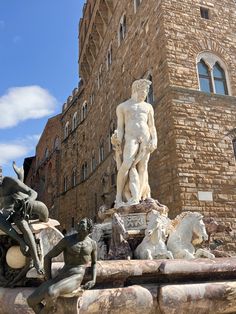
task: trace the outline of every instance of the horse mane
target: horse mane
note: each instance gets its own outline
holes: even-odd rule
[[[176,218],[171,221],[171,227],[175,230],[177,227],[186,216],[194,217],[196,218],[200,218],[198,219],[202,218],[202,214],[197,212],[186,211],[184,212],[183,212],[175,217]]]

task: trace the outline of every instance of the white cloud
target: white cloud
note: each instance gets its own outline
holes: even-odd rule
[[[57,101],[48,91],[44,89],[39,86],[35,85],[36,86],[14,87],[10,88],[5,95],[0,97],[0,129],[8,128],[13,127],[22,122],[29,119],[36,119],[44,117],[49,115],[54,112]]]
[[[12,162],[12,161],[22,157],[26,156],[29,150],[27,146],[16,144],[12,144],[0,143],[0,165],[7,165],[7,164]]]
[[[2,166],[6,166],[10,168],[12,168],[12,161],[18,161],[18,163],[21,167],[24,158],[34,155],[35,151],[35,147],[40,137],[40,134],[34,134],[32,135],[27,135],[23,138],[19,138],[8,142],[0,142],[0,165]]]

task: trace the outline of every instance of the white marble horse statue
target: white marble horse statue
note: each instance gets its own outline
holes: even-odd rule
[[[164,258],[173,259],[172,252],[168,251],[165,243],[166,237],[166,225],[163,220],[160,214],[156,211],[152,211],[147,227],[143,241],[139,244],[134,253],[135,257],[138,259],[162,259]]]
[[[196,212],[184,212],[177,216],[172,222],[174,229],[170,234],[167,243],[167,248],[172,252],[175,259],[192,259],[200,257],[214,258],[215,256],[208,251],[200,248],[200,249],[195,250],[195,245],[207,240],[208,238],[204,222],[203,221],[203,217],[200,213]]]

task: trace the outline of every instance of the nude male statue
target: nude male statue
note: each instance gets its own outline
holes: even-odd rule
[[[88,218],[84,218],[76,225],[77,233],[64,238],[44,257],[44,262],[47,281],[37,288],[27,299],[28,305],[33,309],[36,314],[52,313],[56,299],[60,296],[69,294],[78,289],[80,286],[84,276],[86,267],[91,260],[92,272],[92,280],[88,282],[80,288],[89,289],[95,285],[96,277],[96,271],[97,251],[96,242],[89,237],[92,231],[93,225],[92,221]],[[52,258],[57,256],[63,251],[65,264],[56,277],[52,279],[51,268]],[[45,305],[41,302],[44,301]]]
[[[37,248],[33,234],[30,228],[28,220],[34,213],[41,222],[48,222],[48,210],[45,204],[36,200],[37,196],[37,192],[30,188],[19,179],[17,179],[10,177],[4,177],[0,185],[0,229],[3,231],[13,239],[19,243],[22,253],[27,256],[31,256],[33,260],[35,268],[40,275],[44,273],[43,267],[38,255]],[[14,223],[22,233],[22,237],[18,234],[12,226]]]
[[[150,188],[148,182],[148,163],[150,155],[157,147],[157,136],[154,121],[154,113],[152,105],[144,101],[148,94],[151,83],[149,80],[143,79],[135,81],[132,85],[132,94],[131,98],[118,106],[116,111],[117,115],[117,129],[113,135],[111,140],[116,153],[116,159],[118,172],[117,179],[117,192],[115,206],[117,208],[121,206],[138,204],[140,200],[150,197]],[[123,153],[122,150],[122,144],[123,146]]]

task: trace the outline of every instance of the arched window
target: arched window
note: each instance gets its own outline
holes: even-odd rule
[[[206,92],[213,92],[213,89],[212,84],[210,71],[208,67],[202,58],[201,60],[198,64],[198,70],[200,86],[200,90]]]
[[[75,167],[72,172],[72,175],[71,179],[72,183],[72,187],[75,187],[77,183],[77,172]]]
[[[103,161],[105,157],[104,150],[104,145],[105,144],[101,143],[99,149],[99,162],[102,162]]]
[[[215,91],[217,94],[228,95],[227,83],[226,82],[225,73],[221,66],[220,66],[218,62],[217,61],[213,67],[213,75],[214,81]]]
[[[149,91],[147,96],[147,100],[146,101],[151,104],[155,103],[154,102],[154,96],[153,83],[153,79],[151,74],[149,74],[147,78],[147,80],[151,81],[152,83],[149,87]]]
[[[119,23],[118,36],[118,45],[122,44],[121,43],[125,38],[127,31],[126,16],[124,13],[121,18]]]
[[[83,181],[87,178],[88,174],[88,167],[87,162],[83,162],[85,163],[82,165],[81,174],[81,180]]]
[[[67,121],[65,125],[64,132],[64,138],[67,138],[69,134],[69,122]]]
[[[97,86],[99,90],[102,84],[102,63],[99,68],[98,76],[97,81]]]
[[[60,148],[60,142],[59,137],[56,137],[54,141],[54,147],[52,147],[56,150]]]
[[[86,118],[88,111],[88,107],[87,102],[84,102],[83,106],[82,107],[82,111],[81,115],[82,117],[82,121]]]
[[[210,52],[202,52],[197,58],[197,64],[199,84],[200,90],[206,92],[210,93],[214,93],[224,95],[230,95],[229,89],[230,89],[229,83],[229,79],[226,66],[222,60],[217,56]]]
[[[49,152],[48,148],[45,149],[44,157],[45,161],[49,156]]]
[[[76,126],[77,128],[78,120],[78,116],[77,112],[75,112],[72,119],[72,130],[75,130]]]
[[[66,192],[68,188],[68,180],[67,176],[65,176],[63,182],[63,191]]]
[[[142,1],[143,0],[134,0],[134,12],[136,13],[138,8]]]
[[[94,155],[93,154],[91,161],[91,171],[93,172],[96,168],[96,160]]]
[[[112,64],[112,44],[110,43],[107,53],[107,69],[108,71],[111,66]]]

